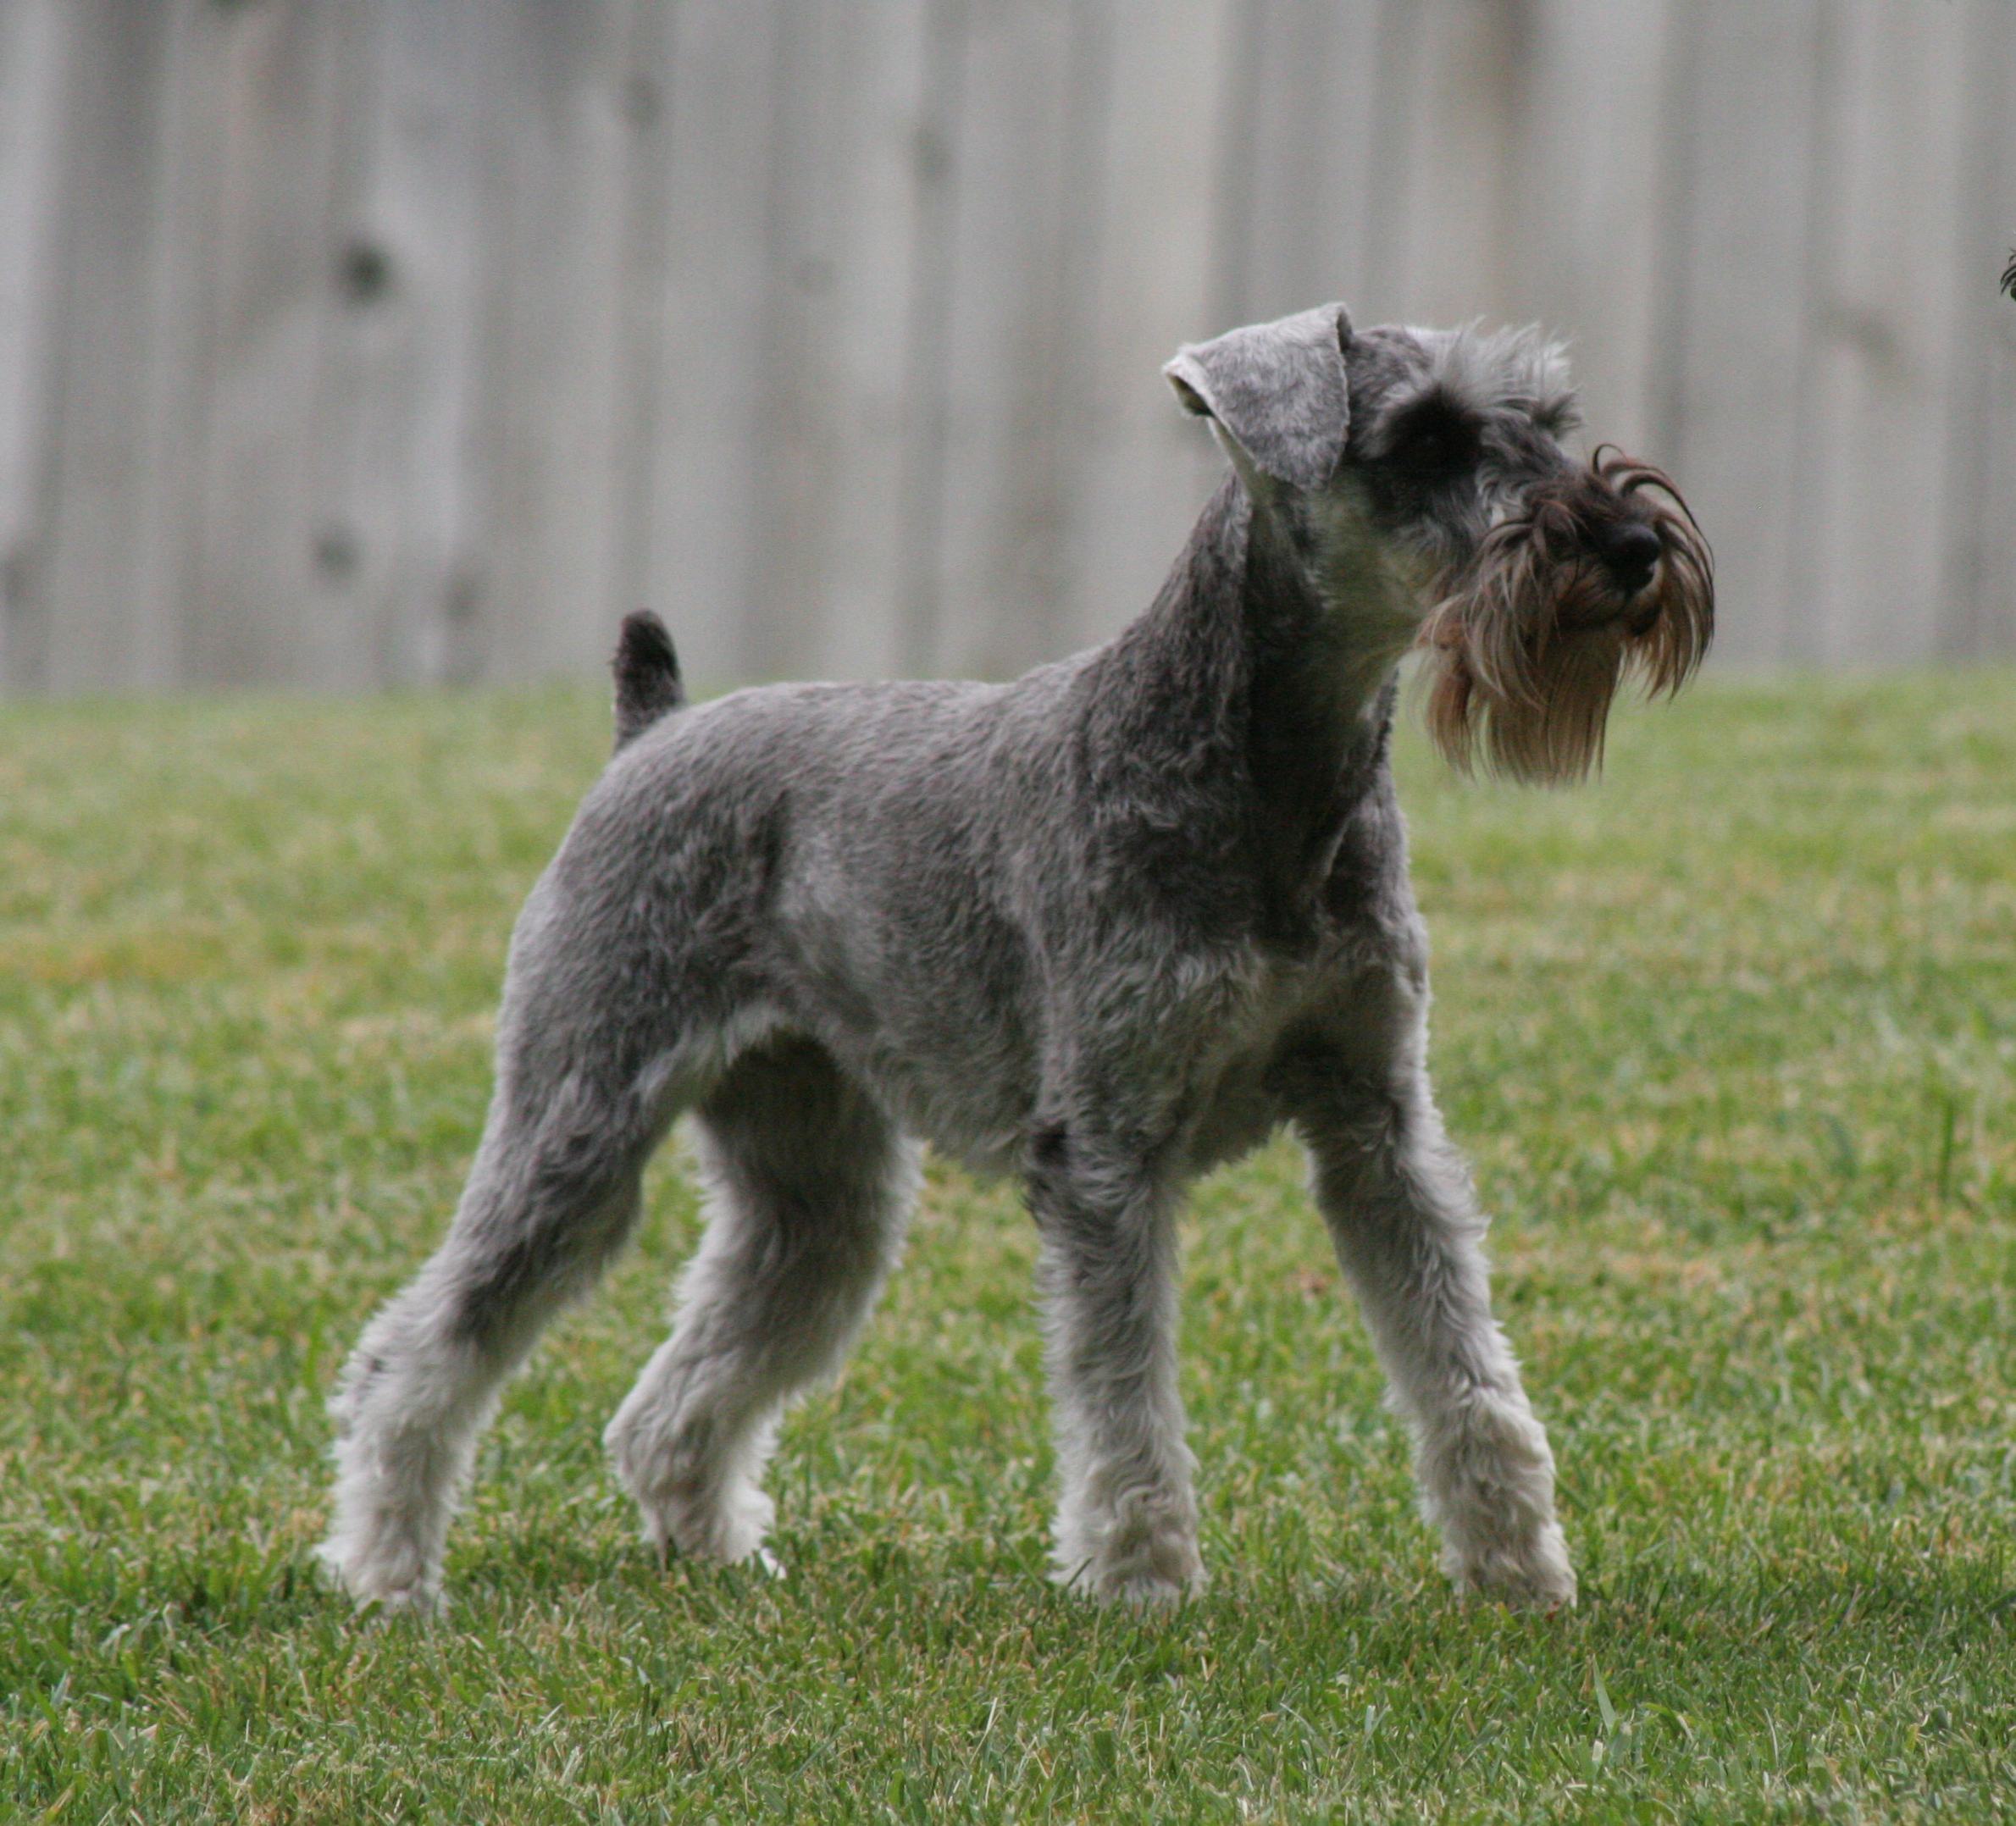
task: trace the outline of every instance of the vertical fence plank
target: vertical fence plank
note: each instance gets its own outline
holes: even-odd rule
[[[958,179],[956,124],[964,108],[969,0],[928,0],[923,13],[917,157],[917,194],[906,323],[903,389],[904,455],[898,482],[899,603],[896,631],[900,670],[913,673],[929,670],[939,647],[944,580],[940,566],[947,498],[948,395]]]
[[[1223,462],[1204,428],[1182,413],[1159,369],[1180,345],[1216,330],[1212,227],[1224,152],[1210,127],[1226,116],[1224,41],[1234,27],[1238,0],[1122,1],[1114,18],[1112,73],[1101,169],[1099,259],[1088,317],[1084,454],[1072,567],[1081,610],[1057,649],[1107,637],[1148,605]]]
[[[1510,152],[1516,177],[1506,199],[1518,251],[1507,264],[1512,285],[1502,307],[1513,318],[1536,321],[1570,340],[1575,373],[1595,435],[1656,457],[1647,446],[1653,403],[1649,385],[1657,288],[1662,272],[1661,163],[1670,149],[1664,93],[1673,48],[1669,0],[1541,0],[1532,9],[1517,132]]]
[[[1836,215],[1825,240],[1821,285],[1808,329],[1819,349],[1818,386],[1803,437],[1827,456],[1817,487],[1801,510],[1815,540],[1809,573],[1821,653],[1857,665],[1923,660],[1935,650],[1949,505],[1943,487],[1943,429],[1950,408],[1948,374],[1939,357],[1952,322],[1959,224],[1958,166],[1963,15],[1956,8],[1897,8],[1882,0],[1843,8],[1846,42],[1828,183],[1840,186]]]
[[[56,690],[158,689],[187,677],[185,613],[202,523],[203,418],[213,378],[208,356],[225,113],[224,47],[230,25],[216,8],[180,0],[137,17],[125,7],[74,8],[62,250],[58,411],[51,419],[42,688]]]
[[[329,686],[438,681],[457,672],[455,645],[481,607],[482,578],[469,525],[464,445],[471,385],[477,97],[462,75],[476,64],[473,8],[463,3],[375,8],[361,14],[345,48],[344,114],[323,267],[328,299],[320,341],[306,488],[313,542],[302,589],[312,608],[302,636],[315,683]]]
[[[289,5],[231,11],[221,56],[224,102],[212,265],[214,295],[208,334],[202,421],[193,444],[202,476],[182,645],[186,677],[202,684],[356,682],[343,641],[320,616],[319,579],[345,575],[354,559],[344,527],[323,521],[313,488],[323,352],[343,279],[335,226],[342,142],[369,104],[357,91],[362,17],[357,9]]]
[[[761,447],[750,512],[762,531],[753,562],[748,651],[756,677],[883,673],[900,667],[904,484],[915,466],[906,463],[906,351],[922,192],[919,141],[930,21],[926,0],[894,0],[865,11],[843,0],[814,0],[799,15],[780,58],[766,232],[769,270],[765,285]]]
[[[1482,0],[1417,0],[1401,21],[1410,37],[1407,55],[1391,64],[1398,85],[1382,99],[1380,132],[1402,164],[1393,180],[1382,181],[1384,243],[1380,279],[1396,313],[1414,323],[1447,324],[1465,320],[1512,294],[1509,274],[1516,256],[1510,224],[1511,169],[1505,151],[1515,141],[1515,106],[1530,44],[1531,20],[1527,9],[1484,4]]]
[[[2016,112],[2008,103],[2016,86],[2016,35],[2005,0],[1973,0],[1968,8],[1965,86],[1961,99],[1965,167],[1961,174],[1961,233],[1955,252],[1953,317],[1944,343],[1951,407],[1942,484],[1948,501],[1948,540],[1935,638],[1937,653],[1948,661],[2008,656],[2016,652],[2016,300],[2002,294],[1997,283],[2008,259],[2016,254]]]
[[[615,459],[617,568],[612,581],[615,608],[623,613],[651,604],[656,425],[665,409],[660,354],[668,332],[666,304],[671,254],[668,223],[669,174],[665,152],[669,126],[677,0],[631,0],[622,53],[622,108],[629,139],[619,293],[619,381]]]
[[[596,669],[612,642],[621,567],[616,551],[622,494],[613,469],[622,444],[624,302],[623,272],[626,189],[635,151],[626,102],[627,33],[618,8],[557,8],[540,0],[479,7],[487,96],[509,97],[509,106],[485,106],[482,159],[491,180],[486,192],[479,266],[485,313],[476,354],[485,400],[476,462],[487,508],[487,579],[481,625],[485,668],[523,676]]]
[[[80,4],[70,11],[74,48],[66,88],[59,319],[49,431],[47,542],[39,567],[42,600],[20,643],[25,669],[38,688],[62,692],[103,689],[125,682],[128,608],[141,586],[132,529],[138,519],[147,453],[134,429],[148,385],[148,282],[160,197],[159,125],[171,21],[165,8],[136,17],[116,4]]]
[[[941,559],[943,608],[933,667],[992,675],[1012,671],[1029,656],[1064,651],[1079,618],[1071,564],[1074,493],[1084,451],[1085,318],[1101,178],[1094,166],[1104,147],[1099,130],[1110,52],[1108,0],[977,0],[968,30],[962,117],[954,156],[958,169],[945,395],[947,492]]]
[[[1673,256],[1662,272],[1653,336],[1649,447],[1681,479],[1717,552],[1720,615],[1716,650],[1722,660],[1755,662],[1789,655],[1797,635],[1792,604],[1804,602],[1799,579],[1811,531],[1805,515],[1793,509],[1809,263],[1814,255],[1819,96],[1829,80],[1825,11],[1817,0],[1791,0],[1761,9],[1742,0],[1720,0],[1688,15],[1697,36],[1676,45],[1664,151],[1675,207],[1660,231]]]
[[[1376,2],[1340,8],[1326,0],[1243,0],[1223,58],[1229,80],[1236,71],[1248,77],[1227,95],[1240,118],[1227,119],[1225,157],[1246,161],[1245,174],[1221,178],[1227,206],[1218,219],[1218,327],[1269,318],[1335,299],[1348,303],[1360,323],[1377,307],[1367,268],[1374,211],[1375,138],[1379,130],[1378,82],[1382,9]]]
[[[684,0],[675,13],[665,122],[654,148],[667,191],[667,259],[656,394],[661,405],[651,467],[646,597],[671,625],[690,674],[702,684],[725,685],[743,677],[753,535],[746,508],[756,472],[762,294],[768,268],[762,235],[778,35],[786,24],[782,0]]]
[[[48,506],[45,467],[61,313],[55,308],[63,241],[58,230],[63,138],[68,121],[62,102],[68,86],[68,17],[59,0],[18,0],[0,7],[0,692],[36,682],[29,650],[41,630],[31,623],[46,611],[47,591],[39,575]]]
[[[132,302],[147,333],[142,392],[135,402],[134,440],[141,456],[130,521],[98,532],[132,542],[130,595],[123,605],[122,672],[108,683],[122,689],[158,689],[184,676],[188,611],[202,523],[203,415],[213,378],[208,355],[216,298],[209,256],[216,238],[225,119],[226,47],[233,25],[229,14],[202,0],[173,0],[159,73],[160,112],[156,130],[158,174],[143,293]],[[289,426],[290,434],[306,435],[311,428]]]

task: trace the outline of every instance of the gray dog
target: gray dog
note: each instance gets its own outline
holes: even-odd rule
[[[1578,464],[1561,446],[1574,412],[1559,351],[1531,335],[1353,328],[1332,305],[1184,348],[1165,370],[1187,409],[1210,420],[1232,464],[1153,606],[1109,645],[1003,685],[935,683],[767,687],[686,709],[669,643],[650,617],[632,617],[618,657],[618,750],[517,923],[498,1033],[496,1089],[475,1163],[446,1243],[368,1326],[335,1397],[339,1478],[325,1561],[358,1600],[426,1606],[438,1599],[445,1530],[501,1385],[562,1304],[588,1287],[632,1229],[645,1162],[676,1116],[690,1110],[713,1192],[706,1237],[683,1280],[676,1325],[607,1428],[606,1445],[656,1547],[726,1561],[760,1554],[773,1507],[759,1484],[782,1405],[839,1360],[900,1250],[921,1137],[978,1170],[1016,1174],[1039,1231],[1061,1486],[1055,1530],[1058,1577],[1102,1599],[1174,1600],[1203,1577],[1176,1361],[1176,1206],[1187,1181],[1291,1124],[1310,1152],[1315,1196],[1416,1443],[1421,1497],[1458,1584],[1543,1607],[1571,1602],[1576,1584],[1554,1510],[1551,1452],[1489,1306],[1480,1215],[1426,1075],[1426,954],[1387,757],[1396,666],[1411,646],[1426,652],[1428,727],[1452,760],[1532,780],[1576,778],[1593,766],[1620,680],[1675,689],[1700,661],[1713,620],[1709,553],[1665,479],[1614,455]]]

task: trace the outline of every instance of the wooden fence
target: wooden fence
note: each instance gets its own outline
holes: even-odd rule
[[[1539,318],[1573,336],[1592,425],[1681,477],[1719,551],[1727,660],[1830,665],[1969,658],[2016,650],[2016,309],[1995,285],[2016,230],[2016,6],[2009,0],[0,0],[0,688],[15,694],[276,683],[335,689],[587,669],[629,606],[659,607],[701,682],[813,673],[1004,672],[1106,634],[1145,601],[1210,482],[1215,459],[1157,374],[1177,341],[1337,296],[1363,321]]]

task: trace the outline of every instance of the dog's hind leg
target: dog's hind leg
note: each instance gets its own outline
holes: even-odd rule
[[[899,1251],[916,1181],[916,1157],[877,1104],[816,1043],[795,1037],[778,1038],[743,1056],[699,1108],[695,1127],[712,1194],[706,1236],[682,1279],[676,1324],[609,1425],[605,1439],[622,1481],[638,1502],[647,1536],[656,1547],[729,1562],[759,1552],[773,1508],[758,1483],[783,1403],[811,1381],[835,1369]]]
[[[503,1069],[482,1143],[447,1238],[417,1276],[372,1320],[348,1364],[330,1406],[337,1425],[335,1516],[320,1558],[358,1601],[429,1609],[439,1597],[443,1538],[503,1381],[522,1363],[543,1325],[570,1297],[585,1289],[630,1231],[639,1204],[640,1171],[671,1111],[659,1073],[617,1073],[612,1060],[606,1075],[584,1067],[558,1075],[524,1074],[540,1082],[537,1095]]]

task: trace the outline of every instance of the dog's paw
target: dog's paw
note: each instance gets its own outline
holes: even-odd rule
[[[1459,1591],[1498,1601],[1514,1608],[1550,1611],[1573,1607],[1576,1601],[1577,1582],[1559,1524],[1550,1520],[1524,1540],[1461,1550],[1452,1545],[1444,1549],[1443,1567]]]
[[[755,1559],[770,1572],[778,1569],[763,1547],[776,1513],[774,1501],[755,1483],[739,1480],[711,1494],[678,1505],[667,1538],[680,1552],[728,1564]]]
[[[1518,1607],[1554,1609],[1574,1604],[1576,1581],[1554,1508],[1554,1465],[1543,1430],[1520,1396],[1476,1401],[1452,1416],[1452,1422],[1425,1440],[1419,1465],[1424,1513],[1443,1531],[1443,1567],[1460,1591],[1492,1597]]]
[[[1080,1521],[1061,1524],[1054,1560],[1054,1579],[1065,1588],[1103,1604],[1119,1604],[1141,1609],[1168,1607],[1203,1589],[1205,1575],[1192,1524],[1186,1518],[1158,1514],[1119,1518],[1100,1529],[1088,1529]]]
[[[445,1607],[439,1570],[426,1568],[415,1552],[374,1552],[333,1536],[314,1549],[314,1560],[330,1585],[350,1598],[359,1610],[371,1610],[381,1618],[409,1615],[425,1619],[438,1616]]]
[[[1200,1566],[1186,1576],[1174,1577],[1149,1568],[1112,1568],[1095,1572],[1088,1566],[1074,1577],[1060,1569],[1055,1577],[1066,1588],[1097,1603],[1144,1611],[1168,1609],[1203,1589],[1206,1578]]]
[[[623,1480],[637,1504],[645,1540],[662,1558],[675,1554],[728,1564],[756,1559],[768,1571],[780,1570],[763,1547],[775,1513],[773,1500],[753,1482],[744,1481],[724,1487],[697,1487],[676,1481],[637,1484]]]

